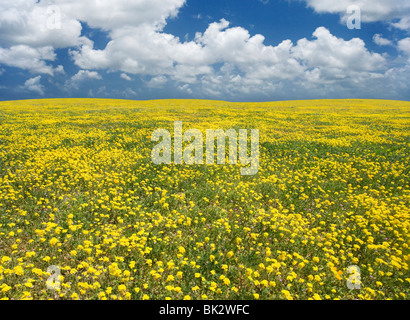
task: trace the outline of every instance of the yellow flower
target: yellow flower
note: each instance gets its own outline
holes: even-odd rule
[[[37,254],[33,251],[29,252],[26,252],[25,256],[28,258],[35,256]]]
[[[17,275],[23,275],[24,273],[24,271],[22,267],[20,266],[16,266],[14,269],[14,273]]]
[[[7,285],[4,285],[1,291],[1,292],[5,293],[10,290],[12,289],[12,287]]]
[[[130,271],[129,270],[125,270],[123,273],[124,278],[125,277],[129,277],[130,275]]]
[[[57,238],[53,237],[49,242],[51,246],[55,246],[59,241]]]
[[[267,280],[263,280],[259,283],[262,285],[266,287],[270,286],[269,285],[268,281]]]
[[[288,290],[283,290],[281,291],[283,295],[284,295],[287,300],[293,300],[293,298],[291,294]]]
[[[7,256],[3,256],[1,260],[1,264],[5,264],[3,263],[7,262],[11,260],[11,258]]]
[[[322,300],[320,296],[320,294],[319,296],[316,292],[313,296],[313,299],[316,300]]]

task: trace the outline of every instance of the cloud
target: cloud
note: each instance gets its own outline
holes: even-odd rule
[[[125,73],[122,73],[120,76],[121,78],[125,80],[130,81],[133,79]]]
[[[365,22],[386,21],[395,27],[407,30],[410,30],[410,23],[409,19],[410,11],[410,2],[406,0],[340,0],[336,1],[322,0],[303,0],[308,6],[312,8],[318,13],[333,13],[340,14],[343,22],[350,16],[347,12],[348,7],[353,5],[360,7],[362,21]],[[398,22],[394,22],[397,18]]]
[[[89,79],[94,80],[101,80],[102,78],[100,74],[98,72],[94,71],[84,70],[80,70],[77,74],[73,75],[70,79],[66,81],[65,86],[65,90],[69,91],[72,89],[79,89],[79,87],[80,83],[84,81]]]
[[[44,47],[51,46],[54,48],[63,48],[73,46],[80,44],[81,34],[81,24],[77,18],[68,10],[63,11],[61,7],[55,6],[52,1],[20,0],[2,0],[0,3],[0,45],[5,46],[21,45],[23,44],[32,47]],[[53,1],[56,3],[62,1]]]
[[[84,55],[86,55],[87,49],[92,45],[92,41],[81,35],[82,27],[80,21],[85,23],[94,28],[98,28],[112,32],[126,33],[124,29],[144,26],[149,29],[158,31],[165,26],[167,18],[176,16],[180,7],[184,5],[185,0],[116,0],[114,4],[113,0],[56,0],[52,1],[22,0],[2,0],[0,4],[0,44],[1,56],[0,63],[25,69],[35,72],[53,75],[52,67],[48,66],[46,61],[51,59],[41,54],[46,50],[49,55],[53,54],[55,49],[82,46]],[[13,62],[11,56],[17,52],[19,61]],[[34,67],[26,62],[34,58]],[[93,51],[93,58],[98,59]],[[29,51],[24,55],[25,50]]]
[[[381,46],[389,46],[393,45],[392,41],[389,40],[384,38],[383,37],[381,34],[375,34],[373,37],[373,42],[378,45]]]
[[[166,25],[166,19],[176,16],[180,8],[185,4],[186,0],[117,0],[114,2],[111,0],[55,0],[54,3],[60,7],[62,12],[67,12],[71,16],[81,21],[85,21],[93,28],[100,28],[104,30],[109,31],[130,27],[135,27],[145,25],[153,26],[156,30],[160,30]]]
[[[409,31],[410,29],[410,14],[407,14],[407,16],[401,17],[399,21],[395,23],[391,23],[391,25],[399,29],[405,30]]]
[[[260,35],[251,36],[246,29],[238,27],[228,28],[229,22],[223,19],[210,25],[204,33],[197,33],[193,41],[181,43],[179,39],[169,34],[158,32],[148,27],[144,26],[137,29],[130,29],[118,31],[112,33],[113,38],[103,50],[94,49],[89,45],[83,45],[80,50],[72,50],[72,56],[76,64],[83,69],[111,69],[134,74],[158,76],[168,76],[177,81],[188,83],[195,83],[199,76],[210,74],[214,71],[213,65],[219,63],[226,63],[231,64],[251,77],[276,78],[288,78],[303,72],[302,67],[291,55],[290,51],[291,41],[285,41],[276,47],[263,45],[264,37]]]
[[[24,88],[30,91],[37,93],[41,95],[44,95],[44,86],[40,84],[41,76],[36,76],[38,77],[31,78],[26,81],[23,87]]]
[[[25,45],[17,45],[9,48],[0,48],[0,64],[9,65],[7,66],[15,67],[28,70],[33,73],[54,75],[55,72],[62,72],[63,68],[61,65],[54,69],[51,65],[47,65],[45,61],[55,61],[56,56],[52,47],[51,46],[35,48]]]
[[[157,77],[153,77],[147,84],[147,87],[154,88],[159,88],[164,86],[168,81],[168,79],[164,76],[155,76]]]
[[[403,39],[398,42],[398,49],[403,52],[410,56],[410,37]]]
[[[192,91],[199,83],[204,92],[220,92],[224,94],[250,92],[272,92],[283,86],[284,81],[309,81],[318,86],[344,80],[347,84],[349,80],[360,79],[365,82],[369,79],[379,78],[386,64],[385,58],[379,54],[369,52],[361,39],[355,38],[348,41],[333,36],[328,29],[321,27],[314,32],[312,40],[300,39],[296,45],[287,39],[275,46],[265,45],[263,36],[259,34],[251,36],[249,31],[241,27],[231,27],[227,20],[223,19],[219,21],[211,23],[203,33],[197,33],[192,41],[181,42],[179,38],[161,31],[149,24],[120,27],[118,24],[109,33],[111,39],[104,49],[95,49],[92,42],[84,44],[71,52],[74,62],[82,69],[104,70],[108,69],[130,74],[148,75],[152,77],[147,86],[153,88],[160,88],[170,79],[181,84],[181,88],[187,89],[186,83]]]
[[[410,70],[410,36],[399,41],[397,45],[398,50],[403,53],[407,58],[407,66]],[[410,76],[409,77],[410,79]]]
[[[331,93],[340,97],[344,94],[358,94],[370,85],[374,88],[380,88],[380,81],[383,79],[387,61],[382,55],[370,52],[361,39],[355,38],[348,41],[332,35],[328,29],[321,27],[316,29],[312,39],[301,39],[295,44],[288,40],[284,41],[276,46],[267,46],[263,44],[263,37],[259,36],[251,37],[246,30],[239,28],[226,29],[229,23],[223,21],[210,26],[204,34],[199,34],[196,39],[202,44],[202,50],[206,51],[204,56],[207,62],[211,64],[216,62],[223,63],[221,67],[199,77],[197,82],[190,82],[190,86],[185,85],[180,87],[185,89],[189,88],[196,94],[203,93],[210,97],[236,98],[250,96],[287,98],[296,94],[317,96],[321,96]]]
[[[123,90],[121,95],[125,96],[123,97],[127,97],[131,98],[137,96],[137,94],[134,90],[130,88],[125,88],[127,89]]]
[[[202,51],[199,45],[193,42],[180,43],[179,39],[169,34],[158,32],[150,26],[141,26],[138,27],[112,31],[111,35],[112,39],[103,50],[94,49],[91,44],[84,45],[78,50],[72,50],[71,54],[75,63],[82,69],[111,69],[130,74],[145,74],[149,75],[172,74],[174,70],[174,63],[192,64],[196,64],[201,58]]]
[[[189,94],[192,94],[192,90],[189,86],[188,84],[186,84],[178,86],[178,89],[181,91],[183,91]]]
[[[404,66],[395,70],[401,75],[394,78],[389,69],[389,62],[385,56],[369,51],[363,40],[356,38],[345,40],[332,34],[328,28],[318,27],[309,39],[304,38],[294,42],[287,39],[275,45],[266,45],[264,36],[260,34],[251,35],[244,27],[232,27],[226,19],[210,23],[206,29],[196,33],[193,39],[184,41],[174,35],[164,32],[164,28],[168,20],[176,16],[186,0],[84,0],[51,0],[47,1],[25,0],[5,0],[0,3],[0,64],[24,69],[36,74],[46,74],[52,76],[64,72],[63,66],[53,67],[52,63],[56,58],[56,49],[67,48],[71,58],[80,71],[65,82],[65,89],[78,89],[81,81],[103,79],[98,71],[119,72],[122,79],[132,81],[135,77],[129,75],[140,75],[148,88],[162,88],[169,86],[186,93],[212,97],[263,96],[311,92],[335,92],[347,94],[381,87],[382,80],[393,81],[406,78]],[[410,5],[408,1],[366,0],[341,0],[337,1],[317,0],[303,0],[317,12],[337,13],[345,20],[348,6],[354,4],[361,8],[363,21],[387,21],[397,28],[406,29],[409,22]],[[96,48],[93,41],[82,35],[82,24],[106,31],[108,42],[104,48]],[[372,40],[379,45],[392,45],[391,41],[377,33]],[[408,40],[404,39],[397,43],[397,47],[407,58],[408,50]],[[130,96],[137,94],[131,89],[123,92]]]
[[[72,76],[71,80],[74,82],[77,82],[82,81],[86,79],[95,79],[99,80],[102,79],[98,72],[94,71],[82,70],[81,69],[78,73],[73,76]]]
[[[81,43],[81,20],[93,28],[99,28],[109,31],[121,28],[148,25],[160,29],[164,26],[167,18],[176,16],[178,9],[184,5],[185,0],[116,0],[114,4],[113,0],[57,0],[51,1],[23,0],[2,0],[0,4],[0,44],[6,44],[10,45],[23,44],[37,47],[51,45],[55,48],[61,48],[75,46]]]
[[[318,27],[313,34],[316,39],[311,41],[306,39],[302,39],[297,42],[297,46],[293,50],[296,56],[304,61],[304,64],[311,68],[315,67],[332,70],[339,70],[344,73],[348,73],[352,71],[365,72],[374,71],[382,69],[386,59],[376,53],[370,53],[365,47],[364,41],[358,38],[354,38],[348,41],[338,38],[331,34],[329,30],[323,27]]]

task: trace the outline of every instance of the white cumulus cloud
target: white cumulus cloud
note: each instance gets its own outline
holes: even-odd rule
[[[45,74],[53,75],[56,72],[60,72],[64,69],[61,65],[55,69],[51,66],[46,63],[46,61],[55,61],[56,56],[52,47],[50,46],[35,48],[31,47],[27,45],[16,45],[9,48],[0,48],[0,63],[8,66],[15,67],[28,70],[34,73]]]
[[[44,95],[44,86],[40,83],[41,77],[42,76],[36,76],[38,77],[31,78],[26,81],[24,85],[24,88],[30,91],[37,93],[41,95]]]
[[[81,70],[78,73],[73,76],[72,76],[71,80],[76,82],[81,81],[87,79],[95,79],[99,80],[102,79],[102,78],[99,73],[95,71]]]
[[[375,34],[373,37],[373,39],[374,43],[380,46],[384,46],[393,45],[392,41],[389,41],[391,40],[385,38],[380,34]]]
[[[0,45],[4,46],[21,45],[27,45],[31,47],[44,47],[51,46],[54,48],[63,48],[80,44],[81,34],[81,24],[77,18],[73,15],[70,10],[63,10],[53,4],[59,1],[53,1],[19,0],[2,0],[0,3]]]
[[[403,39],[398,42],[398,46],[399,50],[405,53],[410,56],[410,37]]]
[[[123,79],[129,81],[133,80],[132,79],[130,76],[125,73],[123,73],[119,76]]]
[[[409,21],[410,11],[410,1],[406,0],[339,0],[335,1],[329,0],[304,0],[307,4],[307,5],[319,13],[335,13],[340,14],[343,21],[345,21],[349,17],[349,13],[347,13],[347,9],[351,6],[357,6],[360,8],[362,21],[365,22],[386,21],[391,23],[395,27],[409,30],[410,25]],[[394,22],[395,18],[399,20],[399,22]]]
[[[65,89],[68,90],[73,89],[71,88],[78,89],[80,85],[83,81],[90,79],[93,80],[100,80],[102,79],[101,75],[97,72],[95,71],[83,70],[79,70],[77,74],[73,75],[70,80],[67,80],[65,84]]]

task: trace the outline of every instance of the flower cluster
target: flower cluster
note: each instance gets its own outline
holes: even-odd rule
[[[409,263],[410,194],[408,102],[345,100],[301,101],[251,104],[208,101],[125,101],[68,99],[6,102],[0,104],[0,299],[349,299],[408,299],[410,286]],[[260,168],[256,176],[241,176],[240,165],[154,165],[151,160],[151,133],[158,127],[171,129],[175,120],[183,120],[184,126],[201,129],[254,128],[260,129]],[[352,276],[347,270],[353,264],[360,269],[360,289],[349,289],[347,283]],[[49,266],[58,266],[60,273],[48,273]]]

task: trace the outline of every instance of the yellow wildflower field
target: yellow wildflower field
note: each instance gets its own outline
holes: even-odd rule
[[[0,299],[233,299],[408,299],[410,291],[409,257],[410,197],[410,102],[374,100],[323,100],[256,103],[233,103],[220,101],[182,100],[137,101],[85,99],[26,100],[0,103]],[[211,165],[154,165],[150,157],[155,143],[150,138],[155,129],[164,128],[172,133],[174,121],[182,121],[184,129],[258,129],[260,133],[260,161],[258,173],[249,177],[240,174],[241,164]]]

